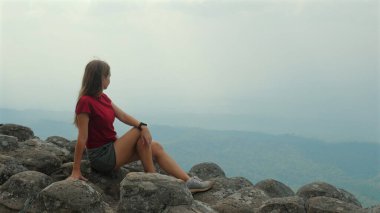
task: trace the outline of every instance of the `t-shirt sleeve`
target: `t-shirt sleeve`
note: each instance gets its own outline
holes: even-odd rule
[[[81,97],[77,104],[75,112],[76,114],[85,113],[91,114],[91,108],[90,101],[89,99],[85,97]]]

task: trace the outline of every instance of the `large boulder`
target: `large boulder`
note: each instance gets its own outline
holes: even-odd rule
[[[8,156],[0,154],[0,185],[2,184],[9,179],[12,175],[25,171],[27,171],[27,169],[18,162],[15,158]]]
[[[18,139],[16,137],[7,135],[0,135],[0,153],[6,153],[13,150],[17,149],[19,147],[18,144]]]
[[[107,174],[97,172],[96,170],[92,170],[90,162],[84,159],[81,163],[81,172],[83,176],[87,178],[89,182],[97,186],[107,195],[116,200],[119,200],[120,192],[120,183],[124,178],[128,172],[125,168],[121,168],[117,171],[113,171]],[[73,166],[73,162],[69,162],[62,165],[59,170],[58,170],[51,176],[56,180],[61,180],[65,179],[71,175]]]
[[[367,212],[366,210],[359,207],[353,204],[345,202],[336,198],[321,196],[317,197],[313,197],[307,200],[306,205],[306,211],[309,213],[317,213],[321,212],[328,213],[363,213]]]
[[[278,197],[285,197],[294,196],[295,194],[291,188],[280,182],[276,180],[272,179],[268,179],[259,182],[254,186],[266,192],[266,194],[273,198]]]
[[[120,184],[120,200],[118,208],[118,212],[161,212],[165,210],[165,208],[172,206],[191,205],[193,202],[193,198],[184,181],[168,176],[155,173],[130,172],[123,180]]]
[[[361,207],[361,205],[357,199],[350,193],[344,190],[340,190],[334,186],[330,184],[323,182],[313,182],[302,187],[297,191],[297,195],[306,199],[311,199],[309,198],[321,196],[335,198],[358,206]]]
[[[225,173],[222,169],[221,167],[214,163],[210,162],[204,162],[206,163],[202,163],[195,165],[190,169],[189,174],[191,176],[196,176],[204,180],[208,180],[212,178],[223,177],[221,178],[226,177]]]
[[[96,213],[111,212],[110,207],[102,199],[101,193],[96,190],[89,184],[84,181],[78,180],[73,180],[68,179],[56,182],[48,186],[41,191],[34,205],[40,208],[40,212],[57,212],[66,213],[73,212]]]
[[[236,192],[245,187],[253,186],[253,185],[250,181],[245,178],[241,177],[236,177],[232,178],[214,178],[209,180],[214,182],[213,187],[213,188],[205,192],[199,193],[194,194],[194,199],[201,201],[210,205],[214,205],[215,204],[219,201]]]
[[[24,141],[30,139],[34,137],[34,134],[32,130],[28,127],[23,126],[15,124],[0,124],[0,134],[8,135],[17,137],[19,141]]]
[[[47,138],[46,139],[45,141],[49,143],[56,144],[54,145],[58,146],[62,148],[66,148],[69,151],[75,151],[70,149],[72,149],[72,143],[74,143],[69,140],[63,137],[57,136],[51,136]]]
[[[0,210],[14,210],[18,211],[28,207],[24,206],[28,204],[33,200],[34,200],[39,192],[44,188],[52,183],[52,178],[42,173],[35,171],[25,171],[16,174],[9,178],[4,184],[0,186]]]
[[[62,161],[59,157],[65,154],[63,152],[57,156],[57,153],[61,153],[59,151],[54,149],[53,147],[49,147],[45,145],[41,145],[40,141],[36,139],[32,139],[34,140],[29,140],[22,143],[19,148],[9,153],[9,155],[19,160],[21,164],[30,170],[38,171],[49,175],[61,166]]]
[[[358,200],[353,194],[349,192],[344,189],[340,188],[338,188],[338,190],[341,194],[342,195],[341,198],[343,201],[356,205],[360,207],[362,207],[361,203]]]
[[[64,148],[62,148],[56,145],[51,143],[47,143],[44,141],[37,139],[31,139],[24,142],[20,145],[20,148],[33,149],[38,150],[42,150],[47,151],[53,154],[59,158],[63,163],[68,162],[72,162],[73,160],[74,159],[70,159],[70,152]]]
[[[271,213],[277,212],[298,213],[304,213],[306,212],[305,207],[305,203],[304,199],[297,196],[293,196],[291,197],[282,197],[272,198],[264,202],[262,206],[260,207],[258,212],[261,213]]]
[[[58,147],[65,150],[61,150],[65,152],[67,151],[67,155],[66,153],[64,160],[63,158],[63,162],[70,162],[74,161],[74,155],[76,143],[76,141],[71,141],[65,138],[58,136],[50,136],[45,140],[47,144],[48,143],[53,144]],[[86,159],[87,155],[85,153],[83,156],[83,159]]]
[[[245,213],[257,211],[259,207],[263,204],[263,202],[269,199],[270,198],[263,190],[250,186],[251,187],[246,187],[241,189],[218,202],[214,205],[212,207],[216,210],[221,213],[228,213],[232,212],[241,213]]]

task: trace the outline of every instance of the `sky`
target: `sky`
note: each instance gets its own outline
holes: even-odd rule
[[[39,1],[0,0],[0,108],[70,111],[74,109],[85,65],[91,60],[100,59],[108,62],[111,68],[111,85],[105,92],[110,96],[114,103],[129,113],[185,113],[222,115],[257,116],[271,121],[263,131],[271,131],[270,126],[281,124],[285,129],[277,128],[277,132],[293,131],[301,134],[337,140],[357,140],[380,141],[380,78],[379,53],[380,0],[270,0],[234,1],[214,0],[106,1],[82,0]],[[307,126],[308,130],[301,130]]]

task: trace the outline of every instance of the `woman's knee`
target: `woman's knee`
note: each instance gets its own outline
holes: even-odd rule
[[[164,150],[162,146],[159,142],[155,141],[154,140],[151,144],[152,149],[152,153],[154,157],[156,157],[160,155],[160,154],[164,152]]]

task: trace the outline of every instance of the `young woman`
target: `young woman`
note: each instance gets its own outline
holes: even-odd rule
[[[146,124],[139,121],[116,106],[107,95],[102,92],[110,85],[110,67],[106,62],[99,60],[93,60],[87,64],[83,78],[76,108],[75,124],[78,129],[78,134],[77,143],[75,148],[74,163],[72,173],[69,178],[73,179],[88,180],[81,175],[80,164],[82,156],[86,146],[88,155],[92,168],[100,172],[107,173],[113,170],[117,170],[124,165],[141,159],[145,172],[156,173],[153,162],[153,158],[157,161],[161,168],[171,175],[186,182],[187,187],[192,192],[206,191],[212,187],[211,181],[203,181],[196,177],[189,177],[171,157],[166,153],[161,145],[157,142],[152,140],[151,134]],[[113,124],[115,117],[122,122],[133,127],[118,139]]]

